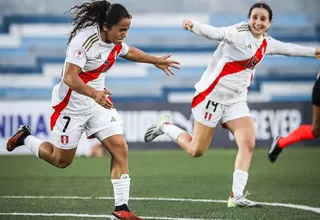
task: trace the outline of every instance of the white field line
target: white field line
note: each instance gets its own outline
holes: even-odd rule
[[[5,199],[76,199],[89,200],[93,199],[104,200],[112,200],[115,198],[111,197],[91,197],[69,196],[0,196],[0,198]],[[147,201],[169,201],[184,202],[188,202],[209,203],[227,203],[227,201],[225,200],[199,199],[194,199],[172,198],[160,198],[154,197],[156,198],[140,197],[131,197],[130,200]],[[281,207],[292,208],[301,210],[310,211],[317,213],[320,213],[320,208],[307,206],[305,205],[301,205],[282,203],[275,203],[261,202],[262,205]]]
[[[98,215],[86,214],[66,213],[20,213],[14,212],[16,213],[0,213],[0,216],[36,216],[55,217],[70,217],[89,218],[110,218],[113,216],[111,215]],[[182,218],[162,217],[143,217],[141,218],[147,219],[166,220],[223,220],[221,219],[208,219],[188,218]]]

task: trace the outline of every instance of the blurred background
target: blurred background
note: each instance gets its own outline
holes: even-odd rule
[[[155,143],[147,144],[143,143],[143,136],[146,128],[164,113],[171,114],[175,123],[191,132],[193,123],[190,106],[194,91],[193,85],[199,80],[207,65],[208,61],[219,42],[210,41],[183,30],[181,26],[183,19],[187,18],[203,23],[219,26],[231,25],[246,20],[250,6],[257,1],[249,0],[164,0],[160,1],[146,0],[119,0],[114,2],[124,4],[133,16],[132,25],[127,38],[127,43],[155,55],[173,54],[173,58],[181,62],[181,69],[175,71],[175,77],[168,77],[152,65],[132,63],[119,57],[117,63],[109,72],[106,79],[106,88],[112,91],[115,105],[124,119],[124,130],[130,149],[143,148],[171,148],[175,147],[167,138],[159,138]],[[70,15],[64,15],[72,6],[85,2],[81,0],[57,0],[53,1],[43,0],[0,0],[0,146],[0,154],[6,154],[4,146],[7,140],[21,124],[29,123],[35,135],[46,140],[50,140],[49,121],[51,113],[50,101],[52,88],[59,80],[64,61],[68,35],[72,28]],[[249,92],[249,103],[256,126],[258,147],[268,146],[273,138],[279,134],[284,135],[303,123],[311,123],[311,90],[320,66],[320,61],[313,58],[274,56],[267,56],[258,68]],[[315,47],[320,45],[320,0],[314,0],[274,0],[264,1],[269,3],[274,12],[274,22],[268,33],[276,39]],[[234,146],[232,135],[221,129],[217,129],[212,146],[217,147]],[[84,137],[80,144],[83,154],[88,154],[92,144]],[[14,153],[28,153],[28,150],[21,148]]]

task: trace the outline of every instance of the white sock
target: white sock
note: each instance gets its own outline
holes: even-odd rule
[[[43,142],[43,141],[35,137],[35,136],[30,135],[26,137],[24,141],[25,146],[35,155],[39,158],[39,150],[40,146]]]
[[[119,206],[124,204],[128,205],[129,198],[130,184],[130,180],[131,180],[128,174],[122,174],[120,177],[120,179],[111,179],[111,181],[113,185],[115,202],[115,206]]]
[[[235,170],[233,174],[233,180],[232,189],[233,195],[234,197],[238,196],[242,196],[243,194],[243,192],[247,183],[248,177],[248,173],[244,171],[240,170]]]
[[[163,124],[162,129],[163,133],[167,135],[171,138],[171,140],[177,143],[179,135],[184,132],[187,132],[185,131],[173,124]]]

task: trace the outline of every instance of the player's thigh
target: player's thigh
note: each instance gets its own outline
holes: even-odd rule
[[[203,153],[208,149],[210,145],[214,134],[215,128],[216,127],[210,127],[196,120],[194,122],[193,137],[191,143],[192,147],[195,152],[199,152]]]
[[[125,140],[123,133],[122,124],[122,119],[119,114],[115,108],[109,110],[102,107],[99,107],[95,113],[94,116],[90,118],[86,126],[86,132],[88,136],[94,135],[106,148],[109,153],[114,157],[121,158],[127,158],[128,151],[128,147]]]
[[[192,113],[195,121],[194,123],[193,136],[191,144],[192,144],[192,148],[203,152],[208,149],[212,140],[213,135],[215,130],[215,128],[221,119],[224,110],[224,106],[209,99],[205,99],[205,100],[196,106],[192,108]]]
[[[75,156],[76,150],[77,148],[68,149],[64,149],[58,148],[58,147],[54,145],[53,157],[54,157],[56,162],[63,167],[66,167],[71,164]]]
[[[119,125],[114,125],[106,128],[96,133],[95,132],[95,137],[97,137],[105,147],[110,154],[117,159],[126,160],[127,160],[128,156],[128,147],[124,137],[122,127]]]
[[[248,107],[246,102],[240,102],[231,105],[225,108],[225,111],[222,120],[224,127],[228,128],[233,135],[239,148],[243,146],[248,148],[253,149],[255,145],[255,129],[254,122],[251,116],[250,111]]]

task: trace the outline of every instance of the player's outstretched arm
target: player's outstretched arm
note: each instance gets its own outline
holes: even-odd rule
[[[279,41],[275,39],[271,38],[270,42],[270,46],[267,53],[270,54],[276,54],[290,56],[295,56],[314,57],[320,59],[320,48],[318,47],[319,48],[308,47],[292,43],[287,43]]]
[[[154,65],[158,68],[162,70],[169,76],[170,74],[174,76],[174,73],[170,67],[178,69],[181,67],[179,67],[180,63],[178,61],[169,59],[167,58],[170,58],[171,54],[165,55],[167,56],[158,57],[148,54],[137,48],[130,46],[129,49],[128,53],[124,56],[125,59],[136,62],[149,63]]]
[[[316,48],[316,50],[315,57],[320,60],[320,47]]]
[[[233,26],[225,27],[215,27],[210,25],[198,23],[190,20],[189,19],[185,19],[182,25],[184,29],[192,32],[200,36],[202,36],[212,40],[224,41],[229,42],[234,42],[236,38],[237,34],[232,27]]]

